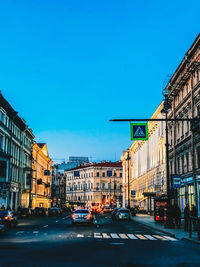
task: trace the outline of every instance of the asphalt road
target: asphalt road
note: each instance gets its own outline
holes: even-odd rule
[[[19,220],[18,226],[14,229],[7,231],[0,235],[0,266],[43,266],[96,267],[104,266],[115,267],[128,267],[140,265],[144,266],[149,264],[163,266],[200,266],[200,246],[186,241],[181,241],[162,233],[151,230],[135,222],[131,221],[126,222],[112,221],[109,214],[101,215],[96,216],[95,222],[94,226],[81,225],[71,226],[70,214],[57,217],[50,217]]]

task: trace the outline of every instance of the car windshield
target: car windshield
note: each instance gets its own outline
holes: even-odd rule
[[[120,213],[129,213],[129,210],[119,210]]]
[[[73,213],[83,213],[81,214],[85,213],[89,213],[89,211],[87,210],[77,210]]]

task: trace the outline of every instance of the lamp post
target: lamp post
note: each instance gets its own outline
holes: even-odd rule
[[[128,209],[130,209],[130,188],[129,173],[129,162],[130,158],[129,153],[129,149],[127,152],[127,156],[126,160],[128,163],[128,178],[127,176],[128,180]]]
[[[169,99],[169,89],[165,88],[164,88],[162,92],[164,97],[165,97],[164,102],[164,107],[161,112],[165,114],[165,135],[166,158],[166,172],[167,190],[167,207],[166,218],[166,222],[164,226],[166,228],[174,228],[173,220],[171,214],[171,195],[170,184],[169,165],[169,150],[168,131],[168,111],[169,111],[171,107]]]

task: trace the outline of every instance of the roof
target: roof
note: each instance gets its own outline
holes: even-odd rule
[[[74,168],[66,170],[67,171],[75,170],[79,169],[83,169],[91,167],[113,167],[122,168],[122,163],[121,161],[113,162],[109,161],[111,162],[105,162],[95,163],[91,163],[87,165],[80,165]]]
[[[43,148],[46,143],[37,143],[37,145],[41,148]]]

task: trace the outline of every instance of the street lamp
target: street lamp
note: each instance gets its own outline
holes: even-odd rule
[[[129,155],[129,149],[127,152],[127,156],[126,160],[128,163],[128,209],[130,209],[130,188],[129,173],[129,160],[131,159]]]
[[[165,97],[164,102],[164,107],[161,112],[165,114],[165,134],[166,142],[165,140],[166,152],[166,171],[167,189],[167,206],[166,219],[165,228],[174,228],[173,219],[171,215],[171,209],[170,211],[171,203],[171,197],[170,184],[169,165],[169,150],[168,131],[168,111],[170,110],[171,106],[169,99],[169,96],[170,92],[168,88],[164,88],[162,92],[163,96]]]

